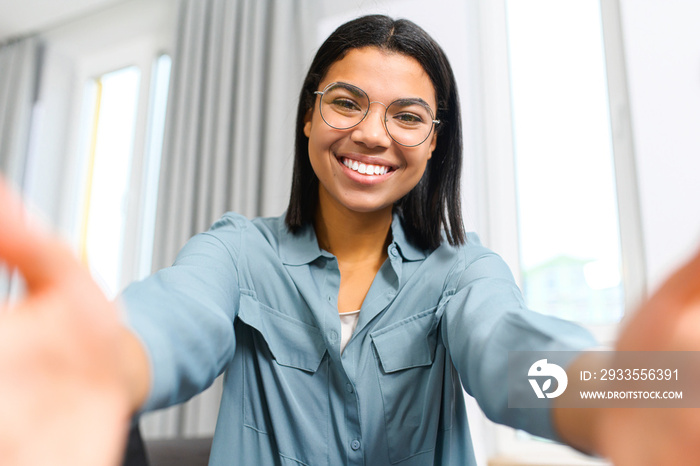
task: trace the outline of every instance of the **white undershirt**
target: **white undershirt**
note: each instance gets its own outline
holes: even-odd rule
[[[351,338],[354,331],[358,323],[360,310],[356,310],[358,311],[354,311],[343,313],[339,313],[341,324],[341,341],[340,343],[341,355],[345,347]]]

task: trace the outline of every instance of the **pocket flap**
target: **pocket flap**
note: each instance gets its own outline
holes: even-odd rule
[[[278,364],[303,370],[309,372],[316,372],[326,352],[325,342],[319,329],[288,316],[259,302],[251,296],[242,295],[240,310],[238,316],[242,322],[254,328],[260,333],[267,344],[273,357]]]
[[[385,373],[390,373],[410,368],[431,365],[434,359],[437,340],[435,320],[435,308],[422,312],[388,327],[374,332],[370,334]]]

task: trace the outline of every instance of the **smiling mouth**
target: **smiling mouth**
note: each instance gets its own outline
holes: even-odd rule
[[[354,160],[347,158],[342,158],[342,162],[345,166],[354,171],[361,174],[368,176],[379,176],[384,175],[391,171],[391,167],[375,164],[367,164]]]

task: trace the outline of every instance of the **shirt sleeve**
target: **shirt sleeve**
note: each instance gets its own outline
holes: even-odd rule
[[[508,407],[508,353],[512,351],[580,351],[597,346],[596,341],[587,330],[574,323],[528,310],[522,296],[507,265],[498,255],[480,245],[476,236],[469,235],[469,243],[448,284],[447,294],[451,296],[444,307],[442,335],[454,365],[458,372],[465,390],[475,398],[486,415],[493,421],[530,432],[536,435],[556,440],[560,440],[553,427],[550,409],[520,409]]]
[[[239,295],[237,261],[241,248],[241,234],[248,224],[232,215],[226,215],[207,232],[197,235],[188,241],[171,267],[161,270],[145,280],[130,285],[119,298],[121,306],[125,309],[127,323],[141,340],[149,358],[151,373],[151,390],[142,411],[162,408],[183,402],[207,388],[224,369],[232,358],[235,350],[234,321],[239,309]]]

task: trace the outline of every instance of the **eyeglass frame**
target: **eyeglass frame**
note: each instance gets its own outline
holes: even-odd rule
[[[388,109],[396,102],[415,99],[400,98],[393,101],[386,105],[379,101],[371,101],[368,94],[362,89],[355,85],[341,81],[337,81],[327,84],[322,91],[314,91],[314,95],[320,95],[319,106],[319,113],[323,121],[331,128],[342,131],[351,129],[361,124],[366,118],[370,111],[371,104],[377,103],[385,107],[383,123],[384,128],[388,136],[396,143],[404,147],[416,147],[424,143],[429,139],[435,128],[441,121],[435,119],[435,115],[431,107],[421,99],[422,102],[416,100],[416,102],[428,109],[431,117],[431,127],[425,138],[419,143],[412,145],[404,144],[396,140],[387,127],[388,117]],[[335,127],[328,122],[323,115],[322,107],[323,96],[331,86],[337,85],[340,84],[357,89],[362,92],[368,101],[367,108],[361,119],[356,123],[348,127],[344,128]]]

